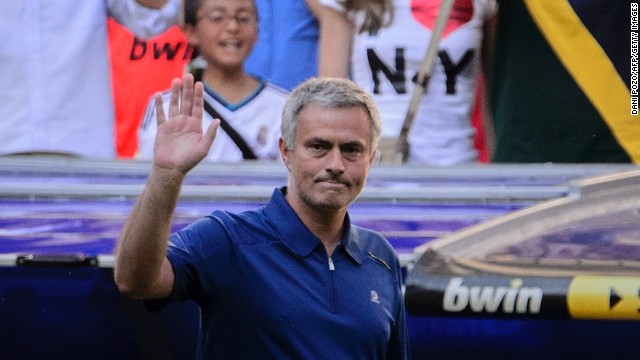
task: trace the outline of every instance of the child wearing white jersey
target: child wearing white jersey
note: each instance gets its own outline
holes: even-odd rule
[[[244,63],[251,51],[257,39],[257,16],[255,4],[252,0],[205,0],[201,1],[185,0],[185,33],[189,41],[199,49],[201,57],[207,65],[195,75],[205,86],[204,100],[234,129],[257,159],[274,160],[279,158],[278,141],[280,134],[281,114],[288,92],[272,84],[244,72]],[[220,128],[215,141],[206,159],[213,162],[239,162],[246,158],[237,142],[233,140],[229,133]],[[152,159],[154,144],[157,128],[155,110],[155,101],[151,100],[145,112],[139,135],[138,159]],[[203,118],[203,125],[206,129],[214,117],[206,111]],[[168,91],[163,96],[165,110],[167,114],[170,95]]]
[[[364,8],[358,8],[358,1],[319,0],[329,10],[340,14],[343,27],[323,23],[321,27],[335,33],[323,38],[331,37],[336,46],[321,46],[320,75],[329,76],[351,76],[353,80],[372,94],[380,110],[383,127],[383,136],[398,136],[408,108],[414,86],[413,79],[417,73],[427,48],[441,1],[415,0],[392,0],[392,10],[385,14],[379,29],[362,28],[368,18]],[[476,92],[476,82],[481,69],[481,58],[483,47],[483,34],[487,25],[493,23],[496,12],[496,4],[494,0],[456,0],[439,46],[438,57],[426,92],[420,104],[409,137],[410,150],[408,163],[447,166],[477,161],[478,153],[474,146],[475,131],[470,120]],[[382,3],[386,1],[376,1],[367,4]],[[342,28],[342,35],[336,32]]]

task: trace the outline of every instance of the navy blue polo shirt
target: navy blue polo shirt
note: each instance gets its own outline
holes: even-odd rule
[[[167,255],[174,269],[175,283],[170,301],[194,299],[201,307],[201,326],[198,354],[202,359],[407,359],[409,355],[405,312],[401,289],[401,273],[397,254],[385,238],[378,233],[349,224],[349,216],[345,219],[348,230],[330,259],[320,240],[308,230],[284,198],[286,187],[275,190],[269,203],[259,209],[238,214],[216,211],[172,235]]]

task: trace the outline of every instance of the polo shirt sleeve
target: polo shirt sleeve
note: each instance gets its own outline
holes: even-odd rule
[[[171,296],[165,299],[153,300],[148,300],[144,302],[150,310],[157,310],[172,302],[179,302],[187,300],[193,300],[202,306],[204,298],[211,304],[211,300],[215,303],[217,296],[224,288],[233,284],[233,247],[229,230],[220,219],[212,214],[193,223],[171,235],[166,255],[172,266],[175,278],[174,285]]]

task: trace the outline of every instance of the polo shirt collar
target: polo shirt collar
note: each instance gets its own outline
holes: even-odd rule
[[[309,255],[318,246],[322,245],[321,240],[309,230],[291,207],[285,198],[286,186],[275,189],[269,202],[266,206],[266,213],[281,236],[284,243],[300,256],[305,257]],[[362,251],[358,234],[355,227],[351,225],[349,214],[347,213],[345,219],[345,224],[347,229],[341,241],[341,245],[353,260],[360,264],[362,263]]]

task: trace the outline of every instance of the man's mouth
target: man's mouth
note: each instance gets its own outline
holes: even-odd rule
[[[329,185],[340,186],[348,186],[348,184],[347,182],[334,179],[321,179],[315,182],[318,183],[324,183]]]

